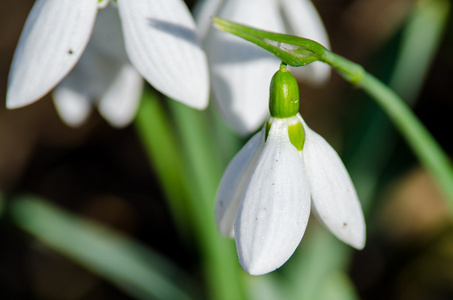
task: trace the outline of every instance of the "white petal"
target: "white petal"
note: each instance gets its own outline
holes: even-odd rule
[[[213,91],[216,102],[227,121],[235,130],[244,135],[251,133],[261,126],[268,114],[269,83],[280,63],[278,59],[264,50],[229,33],[222,32],[218,30],[210,30],[206,40],[206,47],[209,59],[213,84]],[[284,27],[278,11],[278,3],[274,0],[251,0],[247,1],[239,0],[232,0],[227,2],[221,11],[219,16],[223,18],[272,31],[283,31]]]
[[[313,208],[322,222],[341,240],[349,244],[358,249],[362,249],[365,244],[365,222],[361,206],[355,189],[347,171],[338,155],[332,147],[320,136],[303,123],[306,136],[304,148],[302,151],[308,177],[310,182],[313,205]]]
[[[206,56],[200,47],[196,33],[196,27],[188,9],[181,0],[133,0],[117,0],[118,6],[122,23],[127,52],[133,64],[144,77],[150,83],[157,89],[168,96],[197,109],[203,109],[208,105],[209,81]]]
[[[226,169],[220,183],[216,197],[216,218],[217,226],[221,234],[227,236],[234,237],[234,223],[236,218],[239,205],[244,189],[249,179],[252,169],[254,166],[264,144],[264,132],[262,129],[259,133],[255,134],[235,156]]]
[[[142,81],[135,70],[131,70],[124,46],[118,10],[111,5],[100,11],[97,18],[93,33],[84,53],[77,64],[69,74],[56,88],[53,94],[58,112],[64,121],[71,126],[78,126],[83,123],[91,110],[90,103],[100,102],[101,112],[113,126],[120,127],[126,125],[134,116]],[[124,106],[113,107],[113,105],[119,105],[118,101],[103,101],[103,99],[111,99],[115,100],[121,97],[124,102]],[[127,80],[118,84],[119,78]],[[81,103],[76,104],[77,98]],[[125,115],[120,115],[122,110]]]
[[[92,48],[89,43],[86,50],[77,64],[72,70],[53,91],[52,94],[57,111],[63,121],[68,125],[72,127],[77,127],[81,125],[86,121],[92,110],[92,104],[98,95],[99,95],[106,89],[108,77],[113,71],[110,67],[107,71],[104,67],[112,65],[110,60],[106,61],[103,56],[99,56]]]
[[[117,7],[114,4],[113,0],[106,8],[99,10],[95,25],[91,37],[90,41],[87,47],[92,51],[96,52],[101,56],[107,56],[113,60],[116,60],[122,63],[131,63],[125,49],[125,43],[122,30],[121,21]]]
[[[283,14],[289,25],[289,33],[316,41],[329,49],[330,45],[329,39],[326,30],[320,17],[313,4],[310,0],[281,0]],[[319,62],[315,62],[303,67],[291,68],[291,72],[294,72],[295,77],[301,77],[317,84],[325,83],[330,77],[331,69],[327,64]]]
[[[197,30],[199,38],[202,40],[206,37],[207,32],[210,30],[214,30],[212,27],[212,19],[217,13],[219,9],[224,1],[222,0],[202,0],[197,3],[193,11],[194,18],[197,24]]]
[[[63,121],[68,125],[72,127],[77,127],[81,125],[86,121],[90,114],[92,110],[92,106],[89,97],[86,93],[81,93],[73,89],[66,85],[58,85],[54,90],[52,94],[57,111]]]
[[[310,206],[310,196],[308,180],[305,175],[303,163],[296,148],[290,143],[287,131],[286,119],[281,120],[275,119],[273,123],[266,143],[253,171],[249,182],[244,192],[244,196],[241,201],[235,226],[235,234],[239,260],[244,270],[253,275],[261,275],[272,271],[278,268],[289,259],[302,239],[309,218]]]
[[[98,0],[98,8],[102,9],[106,7],[107,7],[108,3],[109,5],[110,0]]]
[[[130,65],[124,65],[121,69],[100,101],[98,107],[100,113],[112,126],[120,128],[128,125],[135,117],[140,99],[143,86],[143,80],[140,74]]]
[[[28,17],[20,38],[13,60],[8,80],[7,108],[17,108],[32,103],[43,96],[67,75],[81,56],[89,39],[95,20],[98,0],[37,0],[34,5]]]

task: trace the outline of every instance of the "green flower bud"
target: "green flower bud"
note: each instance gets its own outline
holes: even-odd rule
[[[298,113],[299,107],[299,93],[298,86],[297,82],[295,78],[286,68],[286,64],[282,63],[279,70],[276,72],[272,78],[270,89],[269,108],[271,116],[277,118],[289,118],[294,116]]]

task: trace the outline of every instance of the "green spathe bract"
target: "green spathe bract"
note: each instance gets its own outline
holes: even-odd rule
[[[292,74],[286,69],[286,64],[282,63],[279,70],[273,75],[271,82],[270,89],[269,108],[271,116],[277,118],[289,118],[294,116],[298,113],[299,107],[299,94],[298,85],[296,80]]]

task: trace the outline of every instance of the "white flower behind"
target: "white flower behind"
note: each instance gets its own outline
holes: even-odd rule
[[[96,104],[101,115],[114,127],[122,127],[128,125],[134,118],[137,110],[144,82],[142,77],[130,62],[125,47],[118,10],[110,4],[108,7],[99,11],[90,40],[81,58],[72,70],[52,92],[53,99],[58,112],[66,124],[75,127],[81,125],[89,116],[93,108],[92,104]]]
[[[82,122],[91,109],[89,103],[93,97],[97,98],[100,111],[113,125],[122,126],[128,123],[134,116],[142,84],[138,74],[142,76],[159,91],[174,99],[197,109],[202,109],[207,106],[209,85],[206,57],[196,37],[195,24],[184,2],[180,0],[119,0],[115,2],[92,0],[36,0],[25,25],[14,56],[9,76],[7,98],[7,108],[17,108],[30,104],[42,97],[63,80],[79,61],[81,65],[76,68],[60,90],[55,91],[56,104],[62,117],[70,124],[77,125]],[[88,41],[93,32],[93,36],[87,48]]]
[[[360,203],[350,178],[341,160],[335,151],[324,139],[309,128],[298,112],[299,100],[296,79],[284,67],[277,73],[292,77],[291,82],[287,81],[288,77],[283,79],[285,87],[282,87],[274,75],[272,84],[274,88],[271,98],[271,115],[263,129],[252,138],[231,161],[223,176],[217,193],[216,204],[216,221],[221,234],[235,238],[240,263],[245,271],[253,275],[261,275],[275,270],[288,260],[298,246],[306,229],[311,206],[324,225],[340,239],[358,249],[363,249],[365,242],[365,223]],[[281,99],[291,104],[281,106]],[[285,95],[281,97],[275,94]]]
[[[205,0],[198,9],[197,21],[200,35],[204,40],[204,44],[209,60],[212,79],[214,98],[222,113],[230,125],[238,132],[245,135],[257,130],[267,115],[267,103],[262,99],[267,99],[269,95],[266,87],[269,79],[279,64],[279,60],[264,50],[237,37],[221,31],[209,28],[211,16],[216,16],[236,22],[270,31],[292,34],[315,40],[329,49],[330,45],[328,37],[321,20],[316,10],[310,0]],[[296,75],[314,83],[321,83],[327,80],[330,74],[330,68],[326,65],[318,62],[314,62],[306,67],[297,69]]]

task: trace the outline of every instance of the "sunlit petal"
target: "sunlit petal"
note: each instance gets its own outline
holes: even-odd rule
[[[361,206],[355,189],[347,171],[338,155],[332,147],[320,136],[312,130],[304,123],[304,129],[306,136],[306,141],[304,146],[303,155],[307,173],[310,183],[313,205],[314,210],[320,219],[338,238],[354,247],[358,249],[363,249],[365,242],[365,222]]]
[[[117,0],[118,7],[121,17],[127,52],[133,64],[146,80],[163,93],[172,98],[197,109],[203,109],[208,105],[209,85],[207,62],[204,52],[200,47],[196,33],[196,27],[189,11],[182,0],[156,0],[152,1],[146,0]]]
[[[269,53],[231,34],[217,30],[211,30],[206,39],[206,47],[209,59],[213,84],[213,91],[216,102],[227,121],[235,130],[244,135],[251,133],[261,126],[268,114],[269,80],[279,65],[279,60]],[[227,2],[221,11],[219,16],[231,20],[273,31],[283,31],[284,27],[278,13],[278,3],[274,0],[251,0],[247,1],[239,0],[232,0]]]
[[[235,226],[235,236],[239,259],[244,270],[253,275],[265,274],[278,268],[289,259],[301,241],[307,224],[310,210],[310,199],[309,184],[304,172],[304,166],[297,150],[290,142],[287,131],[286,120],[275,119],[273,123],[266,143],[253,171],[241,201]]]
[[[17,108],[31,103],[42,97],[61,81],[74,66],[82,54],[88,42],[95,21],[98,0],[37,0],[34,5],[28,17],[20,38],[12,63],[8,81],[7,108]]]
[[[221,234],[232,237],[234,237],[234,223],[236,218],[239,205],[244,189],[248,181],[252,170],[255,165],[257,159],[264,144],[264,131],[262,130],[251,138],[247,143],[236,155],[230,163],[224,173],[219,186],[216,197],[216,218],[217,226]]]

